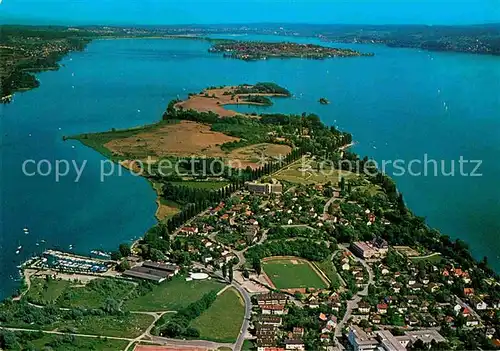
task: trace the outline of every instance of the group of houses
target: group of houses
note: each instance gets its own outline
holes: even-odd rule
[[[321,331],[320,338],[321,343],[325,346],[334,344],[335,333],[338,323],[338,317],[333,314],[329,315],[324,313],[320,313],[318,317],[320,322]]]
[[[255,324],[255,331],[257,351],[279,351],[292,350],[305,351],[305,346],[303,341],[304,329],[300,327],[295,327],[290,333],[285,333],[281,328],[283,324],[283,316],[289,313],[286,306],[288,299],[288,295],[281,293],[270,293],[257,295],[256,299],[257,303],[257,307],[259,315],[258,320]]]
[[[358,289],[364,286],[368,279],[368,274],[361,263],[356,260],[353,255],[351,251],[345,250],[339,253],[335,258],[335,262],[337,266],[337,270],[343,278],[345,280],[352,279]]]

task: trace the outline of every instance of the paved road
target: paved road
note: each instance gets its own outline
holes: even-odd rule
[[[176,347],[196,347],[216,350],[221,347],[225,347],[232,348],[233,344],[227,343],[220,343],[208,341],[200,340],[185,340],[173,339],[155,336],[151,336],[151,341],[156,344],[160,344],[165,346]]]
[[[363,296],[368,296],[368,289],[370,285],[374,283],[374,276],[373,271],[369,265],[363,260],[355,256],[354,255],[354,259],[359,262],[364,266],[368,273],[369,277],[368,283],[364,286],[363,290],[359,291],[352,299],[347,302],[347,307],[346,312],[341,322],[337,324],[335,331],[335,337],[342,337],[342,330],[345,324],[350,318],[354,309],[357,308],[358,304],[361,300]],[[346,249],[344,245],[339,244],[339,248]]]
[[[457,296],[455,295],[456,302],[463,307],[467,307],[470,310],[472,315],[482,324],[482,320],[480,315],[469,305]]]
[[[177,313],[177,311],[173,311],[153,312],[148,312],[134,311],[130,313],[137,314],[146,314],[152,316],[154,319],[152,323],[150,325],[143,333],[133,340],[131,340],[125,349],[125,351],[128,351],[130,347],[132,347],[135,343],[140,341],[144,338],[147,337],[151,337],[151,331],[154,327],[156,323],[164,314],[173,313]]]
[[[240,351],[246,336],[250,321],[251,318],[252,306],[250,295],[248,293],[239,283],[234,280],[230,285],[230,286],[236,289],[240,294],[243,298],[245,307],[245,313],[243,322],[237,339],[233,347],[233,351]],[[225,280],[222,276],[221,272],[217,271],[216,273],[212,268],[208,268],[202,267],[213,274],[218,276],[220,279]],[[240,264],[244,263],[243,251],[238,252],[233,250],[234,254],[235,253],[241,254]],[[239,265],[237,265],[233,268],[235,268]]]
[[[251,317],[252,306],[251,299],[247,291],[242,287],[238,284],[233,282],[232,286],[236,288],[240,293],[244,299],[245,307],[245,314],[243,322],[236,342],[233,349],[235,351],[240,351],[242,348],[249,325]]]
[[[323,211],[323,218],[325,221],[328,217],[328,210],[331,204],[335,201],[336,197],[332,196],[326,203],[324,206]]]

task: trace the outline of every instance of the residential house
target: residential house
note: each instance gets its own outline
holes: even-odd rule
[[[411,288],[412,291],[421,291],[422,287],[423,287],[423,285],[419,283],[416,283],[412,285]]]
[[[198,228],[196,227],[184,227],[180,229],[180,233],[185,234],[183,235],[188,235],[197,234],[198,232]]]
[[[268,348],[275,348],[277,344],[277,340],[273,338],[257,338],[256,341],[257,351],[266,351],[270,349]]]
[[[382,275],[386,275],[390,273],[390,270],[386,267],[382,267],[381,269],[381,273]]]
[[[267,315],[261,317],[260,322],[261,323],[265,325],[270,325],[278,327],[282,325],[282,317],[274,315]]]
[[[402,314],[404,314],[408,309],[408,304],[406,302],[402,302],[402,304],[401,302],[397,308],[398,312]]]
[[[488,339],[492,339],[495,334],[496,331],[495,328],[488,328],[485,333],[485,335]]]
[[[286,314],[286,310],[284,305],[274,305],[271,304],[267,305],[260,305],[262,312],[262,314],[267,315],[282,315]]]
[[[374,324],[380,324],[382,319],[380,315],[376,314],[371,316],[371,322]]]
[[[474,295],[474,289],[472,288],[465,288],[464,287],[463,292],[465,296],[470,296]]]
[[[476,310],[486,310],[488,306],[483,300],[478,297],[473,297],[472,296],[471,301],[473,305]]]
[[[302,338],[304,335],[304,328],[298,327],[294,327],[292,333],[295,338]]]
[[[432,293],[433,293],[439,290],[440,286],[439,284],[435,283],[430,283],[427,288],[428,288],[428,290]]]
[[[468,315],[467,318],[466,322],[466,326],[470,327],[474,327],[479,325],[479,321],[472,315]]]
[[[417,302],[418,298],[418,296],[414,295],[408,295],[406,298],[407,302],[411,304],[412,303]]]
[[[381,303],[383,304],[377,304],[377,309],[378,313],[382,314],[386,314],[388,309],[388,305],[385,303]]]
[[[333,333],[335,328],[331,326],[327,325],[321,329],[321,333],[326,334]]]
[[[257,338],[264,339],[277,339],[277,327],[270,325],[266,325],[258,323],[257,323],[255,327],[256,327],[255,334]]]
[[[313,294],[311,294],[306,300],[309,307],[310,308],[319,308],[320,306],[320,300],[318,296]]]
[[[421,283],[425,285],[429,284],[430,283],[430,279],[426,276],[421,278]]]
[[[462,314],[462,315],[466,317],[472,314],[471,313],[471,312],[469,308],[467,307],[463,307]]]
[[[430,302],[426,300],[425,300],[421,303],[420,308],[420,310],[424,312],[427,312],[430,305]]]
[[[331,326],[332,328],[336,328],[337,324],[337,317],[333,315],[329,317],[331,318],[327,321],[327,326]]]
[[[294,350],[305,351],[305,345],[303,341],[299,339],[286,339],[284,342],[286,351],[287,350]]]
[[[411,326],[414,326],[419,324],[419,322],[418,318],[415,318],[417,317],[411,315],[406,318],[407,323]]]
[[[266,294],[261,294],[257,296],[257,299],[258,305],[267,305],[272,304],[285,305],[287,301],[288,296],[282,293],[264,293]]]
[[[369,313],[371,308],[370,304],[362,301],[358,303],[358,311],[361,313]]]

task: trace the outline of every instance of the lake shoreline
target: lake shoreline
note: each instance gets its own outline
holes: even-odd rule
[[[334,116],[337,115],[342,115],[342,108],[343,100],[335,98],[335,103],[329,106],[325,106],[326,110],[323,112],[319,111],[319,114],[324,115],[329,118],[324,119],[326,123],[330,125],[339,124],[333,121],[333,117],[328,116],[329,114]],[[363,141],[355,148],[361,150],[361,151],[357,153],[364,154],[373,154],[374,151],[365,146],[368,142],[368,140],[372,140],[369,135],[368,138],[364,133],[362,136],[358,130],[356,139]],[[97,51],[101,50],[100,47],[106,48],[106,52],[110,50],[107,46],[103,46],[98,43],[101,40],[97,39],[89,47],[86,51],[86,55],[90,52],[91,55],[95,55]],[[20,106],[16,106],[22,101],[25,102],[26,100],[31,101],[36,96],[40,94],[34,94],[28,93],[24,94],[23,99],[18,99],[17,98],[15,104],[10,105],[10,109],[15,106],[15,111],[20,110]],[[401,51],[397,49],[386,49],[392,51],[385,51],[384,47],[381,46],[379,49],[384,51],[388,56],[390,52],[395,54],[397,58],[398,52],[405,53],[418,56],[420,54],[415,50],[409,50],[405,49]],[[481,257],[484,251],[483,246],[477,243],[471,243],[471,247],[474,251],[476,257]],[[45,76],[44,83],[44,87],[45,91],[50,93],[52,82],[51,84],[52,79],[53,81],[60,79],[58,78],[53,79],[48,77],[50,76]],[[101,128],[104,130],[110,128],[107,126],[112,126],[116,123],[117,125],[122,126],[126,125],[121,122],[117,119],[116,121],[108,123],[106,127],[102,127],[98,126],[95,128]],[[234,75],[229,77],[234,81],[232,82],[244,81],[247,79],[244,75],[241,78],[239,74],[232,74]],[[434,208],[425,210],[425,207],[422,211],[422,205],[421,208],[417,213],[421,213],[426,215],[428,214],[432,214],[432,212],[437,212],[440,210],[435,210]],[[418,202],[420,200],[412,200],[412,192],[409,190],[404,192],[408,199],[410,203],[414,202]],[[172,98],[177,94],[182,91],[182,86],[175,89],[168,93]],[[63,76],[69,72],[66,68],[60,70],[57,74],[53,74],[58,77]],[[341,97],[338,92],[337,93],[334,89],[324,95],[331,96],[337,96]],[[323,94],[312,93],[313,97],[313,101],[316,106],[317,103],[317,97]],[[14,223],[21,223],[13,227],[23,227],[25,220],[19,220]],[[348,128],[345,127],[346,121],[340,121],[344,125],[343,129],[355,131],[355,128],[350,127]],[[217,77],[213,77],[209,79],[208,78],[207,82],[219,82]],[[63,94],[64,97],[63,100],[73,101],[71,95],[65,96],[67,95]],[[458,237],[457,236],[456,231],[451,229],[445,231],[451,233],[452,233],[454,238]],[[454,58],[450,53],[446,53],[446,60]],[[288,86],[294,85],[292,81],[288,82],[286,78],[284,83]],[[113,47],[117,46],[113,44],[113,40],[104,40]],[[467,242],[471,242],[468,236],[463,235],[459,237],[464,238]],[[134,40],[130,40],[131,43],[128,46],[136,47],[137,43],[133,44]],[[331,70],[331,74],[335,73],[333,66],[326,66]],[[491,255],[487,255],[490,256],[490,261],[495,264],[495,258]],[[134,103],[136,106],[131,106],[132,110],[133,109],[140,105],[136,100]],[[380,141],[377,153],[381,152],[381,147],[382,143]],[[282,63],[271,63],[272,68],[273,67],[280,64],[283,65]],[[305,100],[301,100],[296,102],[297,106],[300,102],[302,104],[307,103],[303,101]],[[63,104],[60,108],[62,110],[69,108]],[[155,110],[150,116],[158,116],[158,114]],[[307,110],[315,110],[314,105],[311,105],[311,108],[307,108]],[[289,62],[286,66],[293,67],[293,63]],[[278,110],[282,104],[280,103],[275,106]],[[264,75],[261,75],[262,79],[268,79],[268,77]],[[141,107],[143,111],[143,115],[147,109],[145,107]],[[404,187],[403,190],[408,188],[408,184],[403,184]],[[332,113],[331,110],[327,110],[330,109],[336,108],[335,113]],[[321,69],[321,75],[324,75],[325,69]],[[347,85],[344,89],[345,91],[349,91],[349,87]],[[294,86],[293,91],[298,93],[299,91]],[[342,77],[342,72],[340,70],[337,75]],[[357,114],[356,109],[359,109],[359,106],[352,110]],[[133,122],[136,120],[131,117],[127,117]],[[424,193],[429,190],[421,190],[420,193]],[[307,82],[305,82],[304,86],[307,90]],[[308,65],[310,63],[305,62],[301,64]],[[319,65],[324,65],[325,63],[318,62]],[[343,63],[339,63],[341,67],[345,66]],[[300,110],[300,106],[296,109],[298,113]],[[57,139],[60,139],[61,135],[57,135]],[[55,123],[61,123],[59,122],[54,122],[55,127],[58,125]],[[483,239],[481,239],[481,242],[488,242]],[[421,55],[426,56],[426,53],[421,53]],[[346,63],[347,67],[350,67],[350,64]],[[349,68],[341,68],[342,70],[346,70]],[[291,106],[295,106],[293,100]],[[371,128],[369,125],[363,128]],[[397,139],[396,141],[390,141],[393,143],[397,143]],[[68,149],[68,147],[64,145],[64,149]],[[100,106],[101,110],[105,107],[104,106]],[[460,57],[467,56],[461,54]],[[289,68],[285,68],[284,73]],[[125,110],[121,110],[122,115]],[[493,245],[490,245],[486,247],[493,247]],[[311,79],[316,76],[313,74]],[[442,89],[446,92],[445,88],[440,88]],[[155,100],[157,102],[158,100],[158,96]],[[72,86],[70,82],[68,86]],[[118,99],[116,103],[120,103]],[[19,114],[24,112],[16,112]],[[398,178],[398,186],[400,181]],[[69,62],[64,62],[69,65]],[[12,245],[17,246],[15,243]],[[98,61],[101,61],[100,57]],[[110,68],[114,68],[111,65]],[[189,69],[189,65],[188,67],[185,69]],[[95,76],[94,79],[98,79]],[[342,78],[341,78],[340,82],[342,82]],[[348,94],[347,97],[351,97]],[[348,113],[346,116],[350,116]],[[391,138],[388,135],[387,138]],[[461,209],[457,209],[458,212]],[[16,259],[15,255],[13,259]],[[88,128],[93,128],[92,126]],[[96,244],[92,246],[97,246]],[[49,74],[52,76],[52,73]],[[161,97],[159,100],[161,101]],[[411,207],[413,208],[413,204]],[[178,78],[181,79],[181,77]],[[75,104],[75,102],[72,103]],[[176,41],[171,41],[174,42]],[[272,108],[271,111],[272,113]],[[96,113],[98,112],[93,112]],[[364,114],[367,115],[369,114]],[[335,117],[338,118],[340,117]],[[454,217],[449,217],[452,218]],[[78,75],[78,71],[77,72]]]

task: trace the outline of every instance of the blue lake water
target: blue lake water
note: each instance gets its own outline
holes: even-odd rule
[[[416,214],[426,217],[430,225],[453,237],[466,240],[477,257],[488,256],[491,264],[500,271],[500,223],[497,218],[500,213],[500,166],[496,161],[500,151],[500,58],[450,53],[433,53],[371,45],[334,45],[375,52],[376,57],[323,60],[273,60],[250,62],[228,59],[208,53],[208,43],[191,40],[101,40],[92,42],[85,52],[71,54],[65,58],[60,71],[40,73],[41,88],[15,95],[14,103],[1,106],[1,171],[0,298],[10,295],[18,285],[17,264],[46,247],[66,249],[73,244],[75,252],[86,254],[93,248],[114,249],[120,243],[140,236],[154,223],[155,195],[148,182],[125,172],[100,180],[102,156],[76,142],[62,141],[64,135],[129,127],[153,122],[159,119],[169,101],[177,96],[184,97],[207,86],[272,81],[289,88],[295,96],[290,99],[275,99],[275,105],[262,111],[293,113],[314,112],[325,122],[351,132],[359,143],[354,150],[379,160],[423,160],[426,153],[429,158],[446,161],[447,172],[455,159],[457,174],[460,156],[468,160],[482,160],[481,177],[402,176],[395,179],[407,202]],[[75,183],[76,171],[72,171],[58,182],[52,177],[24,176],[21,165],[27,159],[52,161],[60,159],[74,160],[79,167],[87,159],[80,181]],[[252,36],[241,39],[279,40],[284,38],[265,36]],[[319,97],[327,97],[332,103],[325,106],[318,103]],[[255,107],[238,107],[239,111],[256,111]],[[318,42],[314,39],[293,38],[300,42]],[[23,247],[19,254],[14,254],[18,246]],[[469,172],[474,168],[469,165],[463,169]],[[45,244],[35,245],[44,238]],[[27,226],[29,234],[22,232]]]

